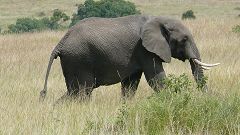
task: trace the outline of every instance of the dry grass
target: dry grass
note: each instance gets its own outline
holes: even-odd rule
[[[46,32],[15,35],[0,35],[0,134],[77,134],[81,133],[92,134],[96,133],[88,133],[88,129],[91,124],[103,123],[104,126],[99,127],[99,134],[118,134],[110,128],[114,117],[122,105],[120,101],[120,85],[118,84],[106,87],[100,87],[94,91],[92,101],[88,103],[66,103],[61,106],[53,108],[52,104],[66,91],[65,83],[60,66],[59,59],[54,62],[49,79],[48,95],[45,103],[41,104],[38,101],[40,91],[43,87],[44,79],[50,53],[52,49],[58,42],[65,32],[56,32],[46,31]],[[239,91],[240,87],[240,68],[239,51],[240,35],[231,32],[233,26],[240,23],[238,19],[230,15],[233,14],[235,17],[236,12],[232,9],[240,2],[236,1],[221,1],[213,0],[209,1],[205,0],[201,1],[161,0],[160,4],[156,4],[156,0],[149,0],[150,4],[142,0],[132,0],[136,2],[140,9],[144,9],[144,13],[159,14],[181,14],[185,9],[194,8],[200,16],[195,20],[182,22],[189,27],[193,34],[202,56],[203,62],[221,62],[222,64],[218,67],[205,72],[209,79],[208,83],[209,87],[212,91],[224,94],[230,91]],[[34,2],[30,0],[22,0],[14,1],[0,0],[0,25],[5,24],[14,20],[19,17],[28,16],[34,16],[38,12],[44,11],[49,12],[55,8],[63,9],[71,13],[75,3],[79,3],[79,1],[70,1],[62,0],[58,2],[51,0]],[[174,74],[178,75],[184,72],[191,76],[189,64],[174,60],[169,64],[165,64],[165,69],[168,74]],[[149,96],[153,92],[142,78],[136,97],[127,104],[135,105],[141,100]],[[209,10],[212,15],[218,15],[223,14],[223,16],[215,17],[204,17]],[[25,4],[31,8],[29,10],[24,8]],[[178,4],[179,8],[174,8]],[[214,5],[214,8],[208,5]],[[136,129],[136,135],[139,131]]]
[[[128,0],[135,3],[136,3],[137,7],[145,14],[158,15],[170,15],[181,16],[182,13],[189,9],[193,9],[198,18],[198,16],[220,16],[218,15],[224,16],[236,16],[239,14],[239,10],[235,10],[236,7],[240,7],[240,0]],[[59,1],[53,0],[13,0],[0,0],[0,27],[6,29],[8,25],[14,23],[17,18],[26,17],[39,17],[40,12],[45,12],[46,16],[50,16],[54,9],[60,9],[67,13],[70,16],[77,11],[76,3],[77,4],[83,3],[84,0],[57,0]]]
[[[60,107],[53,108],[52,104],[66,91],[64,80],[59,63],[59,59],[55,61],[49,79],[49,92],[45,103],[41,105],[38,101],[39,92],[42,88],[47,65],[50,52],[64,34],[66,32],[47,32],[29,34],[15,35],[1,35],[0,38],[0,87],[1,85],[0,94],[0,134],[68,134],[66,133],[75,134],[84,131],[88,122],[103,122],[106,126],[100,128],[101,134],[110,134],[114,132],[107,128],[109,127],[108,122],[116,115],[117,109],[121,106],[120,97],[120,88],[119,84],[107,87],[100,87],[94,91],[93,98],[90,103],[73,103],[65,104]],[[221,66],[205,73],[209,78],[209,85],[211,90],[222,93],[239,90],[240,86],[239,75],[240,77],[239,44],[239,35],[231,32],[231,27],[238,23],[238,20],[233,18],[229,19],[217,18],[200,18],[196,20],[183,22],[191,29],[202,55],[202,59],[207,62],[222,62]],[[183,63],[176,60],[169,64],[165,64],[165,68],[167,73],[179,75],[185,72],[190,75],[190,71],[188,63]],[[135,98],[129,104],[135,104],[140,100],[149,96],[153,92],[147,85],[143,78]]]

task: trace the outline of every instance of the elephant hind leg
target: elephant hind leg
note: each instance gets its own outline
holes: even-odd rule
[[[80,85],[79,88],[79,90],[73,91],[73,89],[69,90],[73,92],[71,94],[69,91],[68,89],[68,92],[67,92],[54,103],[54,106],[61,104],[59,103],[64,103],[66,101],[74,101],[72,100],[79,101],[87,101],[91,99],[91,93],[93,89],[92,87],[88,88],[82,87],[82,89]]]
[[[93,90],[95,83],[94,85],[94,80],[93,78],[88,76],[87,78],[84,74],[80,74],[82,75],[79,75],[73,79],[73,81],[69,83],[68,91],[68,95],[74,98],[80,98],[82,100],[89,99]]]
[[[125,98],[130,98],[134,96],[136,91],[141,78],[142,72],[139,72],[135,73],[127,77],[121,81],[121,85],[122,87],[121,86],[122,97]]]
[[[86,101],[90,100],[91,93],[90,95],[90,93],[88,94],[86,93],[81,95],[79,94],[69,94],[69,92],[66,92],[65,94],[56,101],[55,100],[54,106],[60,105],[65,102],[68,101],[76,101],[77,98],[77,101]],[[81,100],[78,100],[79,99]]]
[[[95,80],[93,74],[90,72],[83,72],[83,70],[79,70],[82,72],[75,73],[77,72],[72,72],[64,75],[67,87],[67,96],[72,98],[73,99],[79,99],[81,100],[90,99],[91,95],[92,92],[95,85]]]

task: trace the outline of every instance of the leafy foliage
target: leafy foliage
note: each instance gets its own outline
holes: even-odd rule
[[[115,130],[117,130],[122,131],[126,129],[126,123],[129,116],[128,117],[129,113],[128,115],[129,111],[129,107],[128,109],[126,102],[123,102],[122,107],[117,110],[119,111],[115,120],[114,125]]]
[[[236,33],[240,33],[240,25],[237,25],[233,27],[232,30],[232,31]]]
[[[32,32],[39,31],[47,29],[52,29],[50,30],[58,29],[64,27],[61,24],[61,23],[66,21],[69,20],[70,17],[68,16],[60,10],[59,9],[55,9],[52,16],[50,18],[46,17],[42,18],[43,19],[27,18],[21,18],[17,19],[16,24],[12,24],[8,26],[9,31],[7,32],[11,33],[15,33]]]
[[[45,12],[40,12],[36,14],[38,15],[36,16],[41,17],[46,16]]]
[[[197,89],[203,92],[207,92],[208,90],[208,88],[206,84],[207,83],[208,77],[204,76],[202,78],[197,81]]]
[[[178,77],[175,76],[171,74],[170,73],[169,77],[164,80],[163,81],[165,88],[166,89],[167,89],[173,92],[181,92],[186,90],[190,90],[191,88],[191,82],[188,78],[186,74],[183,74]]]
[[[238,134],[240,131],[238,127],[240,123],[240,115],[239,117],[240,109],[240,100],[239,95],[234,93],[230,95],[216,95],[209,93],[203,93],[200,91],[198,91],[192,87],[191,82],[185,74],[184,74],[179,77],[176,77],[172,75],[167,78],[165,82],[165,88],[161,92],[154,94],[146,100],[136,105],[136,107],[129,109],[129,115],[127,123],[129,127],[128,131],[130,132],[137,128],[145,134],[185,134]],[[137,118],[140,121],[136,121]]]
[[[187,11],[182,14],[182,18],[183,20],[186,19],[195,19],[197,17],[193,14],[195,13],[191,10],[189,10]]]
[[[233,9],[237,10],[240,10],[240,7],[236,7]]]
[[[61,23],[64,22],[68,21],[70,18],[70,17],[65,14],[65,13],[58,9],[55,9],[53,15],[54,16],[51,16],[47,24],[48,28],[53,29],[59,29],[61,27]]]
[[[8,26],[9,32],[13,33],[17,33],[28,32],[39,31],[43,29],[44,29],[44,24],[40,21],[36,19],[26,18],[19,18],[21,19],[17,19],[16,24],[12,24]]]
[[[140,10],[136,10],[136,8],[135,4],[127,1],[121,0],[103,0],[97,1],[91,0],[87,0],[83,3],[85,4],[79,4],[78,6],[78,10],[76,14],[73,14],[72,21],[70,25],[71,26],[75,24],[76,24],[76,22],[85,18],[92,17],[98,17],[111,18],[124,16],[136,14],[140,14]]]

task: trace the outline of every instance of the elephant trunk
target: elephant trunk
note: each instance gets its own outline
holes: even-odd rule
[[[203,68],[199,65],[194,62],[194,59],[191,59],[189,60],[190,62],[192,73],[196,82],[197,82],[198,88],[201,88],[206,91],[207,90],[207,86],[204,78]],[[199,59],[200,61],[200,58]]]
[[[196,82],[197,82],[198,86],[200,85],[204,77],[203,70],[200,65],[196,64],[194,61],[195,59],[199,59],[197,60],[201,61],[200,54],[195,44],[193,43],[194,44],[190,44],[186,47],[188,47],[187,50],[189,56],[189,60],[191,67],[192,73]]]
[[[200,88],[204,90],[205,92],[207,89],[206,81],[204,77],[203,70],[208,70],[212,67],[219,65],[221,63],[209,64],[208,64],[201,62],[201,60],[199,52],[195,44],[192,44],[194,45],[190,45],[192,46],[187,49],[190,49],[186,52],[190,52],[189,55],[189,60],[194,78],[198,85],[198,88]]]

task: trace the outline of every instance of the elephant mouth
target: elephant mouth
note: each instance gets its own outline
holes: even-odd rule
[[[191,59],[195,64],[201,66],[199,67],[205,70],[209,70],[213,67],[218,66],[220,63],[209,64],[202,62],[195,58],[193,59]]]

